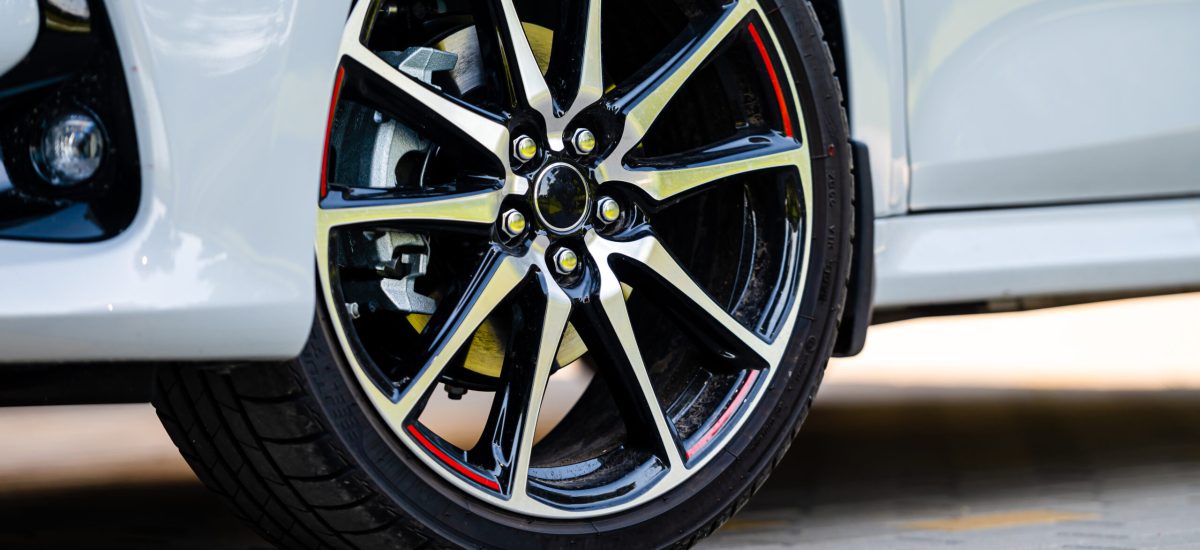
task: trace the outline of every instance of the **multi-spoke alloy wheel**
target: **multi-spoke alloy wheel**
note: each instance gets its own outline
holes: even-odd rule
[[[258,460],[246,461],[265,481],[262,508],[279,499],[302,534],[262,528],[274,541],[297,546],[449,545],[526,548],[580,543],[653,547],[690,544],[728,518],[763,481],[800,426],[833,343],[849,262],[851,203],[845,121],[831,60],[807,3],[760,0],[358,0],[348,14],[334,81],[317,213],[318,316],[306,353],[268,376],[258,367],[211,374],[243,411]]]

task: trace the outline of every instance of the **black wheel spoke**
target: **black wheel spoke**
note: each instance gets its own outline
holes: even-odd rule
[[[471,462],[496,470],[500,479],[508,479],[515,463],[523,457],[528,460],[543,394],[553,365],[554,359],[570,310],[570,304],[563,296],[537,292],[535,296],[521,300],[514,310],[513,331],[507,344],[499,388],[495,393],[479,442],[467,453]],[[525,485],[528,467],[513,473],[513,485]],[[550,290],[541,284],[543,292]]]
[[[603,365],[600,373],[608,382],[632,440],[657,456],[667,467],[681,470],[684,466],[678,437],[662,409],[652,384],[636,338],[620,283],[609,271],[601,282],[599,295],[580,308],[582,320],[579,330],[588,346]]]
[[[430,327],[427,347],[421,355],[426,358],[419,371],[402,388],[394,400],[399,413],[407,418],[419,413],[420,405],[443,374],[449,362],[468,342],[473,333],[504,299],[508,297],[525,279],[529,268],[513,256],[493,248],[487,252],[480,268],[454,305]]]
[[[545,302],[540,319],[529,319],[530,324],[539,326],[539,330],[529,331],[529,338],[521,342],[516,351],[517,355],[523,358],[525,366],[521,369],[517,382],[525,391],[524,401],[517,403],[511,410],[519,412],[520,424],[514,426],[514,431],[502,440],[512,442],[514,450],[509,454],[515,462],[510,485],[510,492],[516,500],[527,498],[527,488],[536,428],[541,412],[544,395],[571,310],[571,305],[566,295],[556,288],[553,282],[542,278]]]
[[[684,39],[675,52],[663,59],[661,64],[644,76],[643,80],[625,88],[620,95],[612,100],[614,107],[624,116],[624,130],[614,151],[605,161],[605,165],[622,163],[625,157],[640,143],[663,110],[688,80],[737,28],[754,7],[754,2],[739,0],[725,9],[712,24]]]
[[[601,20],[602,0],[582,0],[578,2],[564,3],[562,28],[555,36],[548,74],[550,81],[559,92],[559,104],[565,106],[562,119],[569,120],[588,106],[600,100],[604,92],[604,80],[601,47]]]
[[[328,208],[321,210],[319,224],[324,230],[341,225],[403,222],[416,223],[451,223],[481,225],[495,223],[504,194],[502,190],[489,190],[444,196],[422,197],[408,199],[366,200],[343,204],[341,208]]]
[[[475,17],[482,52],[487,55],[486,60],[500,65],[493,65],[491,69],[498,72],[507,71],[508,77],[507,82],[515,93],[516,105],[532,109],[546,116],[551,116],[555,110],[551,93],[539,67],[512,0],[472,0],[472,10]]]
[[[655,208],[675,203],[705,189],[722,179],[757,171],[784,168],[797,168],[806,171],[809,163],[807,148],[793,140],[774,133],[767,133],[737,138],[696,151],[644,161],[638,167],[628,167],[621,163],[606,163],[602,168],[603,178],[632,184],[651,198]]]
[[[654,289],[653,295],[660,304],[667,305],[681,324],[691,330],[696,341],[707,347],[723,359],[746,368],[764,368],[778,359],[778,351],[772,344],[741,324],[718,303],[655,237],[645,237],[639,242],[618,248],[620,257],[616,262],[628,265],[627,273],[644,284],[639,287]]]
[[[381,58],[361,43],[361,35],[353,30],[353,21],[362,23],[369,14],[371,2],[360,2],[351,13],[351,22],[342,40],[342,55],[353,63],[350,77],[373,81],[389,90],[391,94],[375,94],[378,99],[386,104],[379,107],[390,107],[394,114],[405,116],[422,130],[462,141],[471,142],[488,155],[497,166],[506,167],[508,160],[509,136],[502,119],[450,96],[404,73]]]

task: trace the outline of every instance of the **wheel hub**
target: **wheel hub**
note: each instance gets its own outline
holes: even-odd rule
[[[589,186],[581,171],[573,165],[563,162],[556,162],[549,165],[541,171],[537,178],[535,187],[534,206],[539,219],[546,228],[555,233],[562,234],[573,232],[583,224],[591,208],[591,200]]]

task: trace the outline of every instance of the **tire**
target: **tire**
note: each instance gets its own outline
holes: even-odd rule
[[[382,413],[347,354],[339,328],[346,314],[331,314],[333,300],[319,299],[311,336],[301,356],[291,361],[210,369],[167,366],[159,374],[154,403],[168,432],[200,479],[229,502],[236,514],[269,541],[284,548],[519,548],[594,547],[665,548],[688,547],[717,530],[763,485],[796,436],[813,400],[835,340],[845,298],[851,253],[853,197],[847,123],[832,59],[811,6],[806,2],[782,2],[778,7],[764,0],[765,23],[773,30],[794,82],[811,166],[812,200],[805,221],[811,232],[807,274],[795,292],[796,320],[791,333],[776,336],[787,343],[768,383],[753,387],[757,401],[738,416],[740,424],[721,437],[722,445],[668,490],[629,507],[599,508],[589,515],[549,517],[507,509],[462,488],[453,472],[437,471],[396,433]],[[318,296],[342,296],[322,286]]]

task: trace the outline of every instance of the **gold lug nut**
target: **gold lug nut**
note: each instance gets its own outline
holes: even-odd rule
[[[517,237],[524,233],[527,226],[527,222],[525,216],[519,211],[514,209],[506,212],[502,219],[502,227],[505,234],[513,238]]]
[[[538,146],[535,140],[527,135],[524,135],[517,138],[513,144],[513,155],[515,159],[521,162],[527,162],[533,159],[538,154]]]
[[[610,224],[618,220],[621,214],[621,206],[615,199],[606,196],[600,198],[597,204],[597,217],[606,224]]]
[[[567,248],[560,248],[554,255],[555,270],[561,275],[568,275],[574,272],[578,267],[579,260],[577,255],[571,250]]]
[[[585,128],[579,128],[574,134],[572,141],[573,146],[576,152],[581,155],[586,155],[592,152],[595,148],[597,144],[595,135],[589,130]]]

